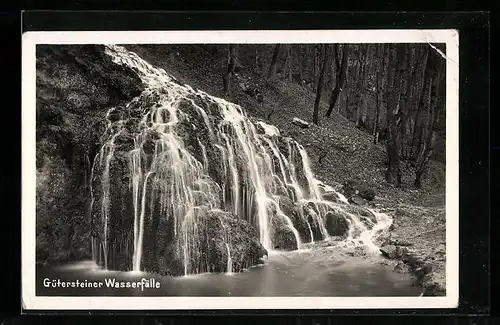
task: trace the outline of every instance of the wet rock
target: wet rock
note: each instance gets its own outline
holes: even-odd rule
[[[142,149],[146,155],[152,155],[155,153],[155,149],[156,145],[154,140],[150,139],[149,139],[145,141],[144,142],[142,145]]]
[[[132,135],[124,132],[120,134],[115,138],[114,143],[117,149],[117,150],[127,152],[133,149],[134,149],[134,139]]]
[[[380,250],[383,255],[384,256],[390,259],[395,259],[397,256],[397,247],[393,245],[388,245],[381,248],[380,249]]]
[[[344,207],[345,211],[357,215],[363,219],[368,219],[372,224],[376,224],[377,222],[376,216],[369,210],[367,208],[360,206],[353,205],[349,205]]]
[[[310,227],[312,232],[313,240],[314,241],[318,241],[323,239],[323,235],[321,231],[320,225],[318,224],[318,220],[316,216],[309,214],[308,214],[306,218],[307,221],[309,225],[308,224],[308,229],[310,225]]]
[[[340,198],[336,192],[329,191],[331,192],[326,192],[322,194],[322,197],[323,199],[328,201],[337,203],[340,202]]]
[[[422,278],[426,275],[432,271],[432,266],[428,264],[427,264],[420,267],[416,268],[414,272],[417,277]]]
[[[409,273],[410,271],[410,270],[409,266],[402,262],[398,262],[394,267],[393,270],[398,273]]]
[[[181,246],[172,240],[173,236],[166,227],[161,227],[160,232],[156,236],[159,240],[149,242],[150,246],[144,248],[145,268],[155,273],[176,276],[183,275],[187,270],[187,274],[209,272],[228,272],[228,265],[232,268],[231,272],[240,272],[248,267],[262,263],[262,257],[269,255],[259,241],[257,233],[249,223],[236,217],[230,213],[219,211],[209,211],[204,217],[200,218],[193,230],[195,235],[189,237],[189,242],[192,249],[189,253],[187,261],[183,257]],[[158,251],[157,255],[153,255],[154,251]],[[230,257],[231,263],[227,265]]]
[[[272,244],[274,249],[283,250],[294,250],[298,248],[298,244],[294,233],[292,229],[289,225],[286,219],[289,218],[285,215],[273,214],[270,221],[271,235]]]
[[[367,257],[367,252],[361,247],[356,247],[353,249],[351,249],[345,252],[346,254],[347,255],[353,257]]]
[[[133,134],[137,132],[139,132],[139,119],[135,118],[128,118],[124,123],[124,128],[128,133]]]
[[[294,206],[293,211],[293,213],[289,216],[295,229],[299,232],[300,239],[302,243],[306,243],[311,241],[312,240],[308,225],[307,224],[306,217],[303,213],[301,208],[298,206]]]
[[[295,236],[292,230],[288,228],[284,227],[282,227],[276,230],[275,231],[273,237],[273,248],[279,250],[285,250],[289,251],[298,249],[297,240],[296,242]]]
[[[36,128],[37,210],[37,261],[43,264],[48,261],[55,263],[71,260],[91,258],[90,244],[91,232],[88,220],[90,216],[85,208],[88,203],[88,193],[83,186],[85,182],[83,170],[89,170],[100,147],[100,139],[106,128],[106,114],[111,107],[116,107],[108,117],[110,121],[115,122],[122,118],[123,105],[142,92],[144,86],[140,78],[130,69],[113,63],[110,57],[104,53],[104,45],[38,45],[36,51],[36,96],[37,124]],[[125,233],[117,235],[116,251],[120,251],[126,242]],[[118,150],[129,150],[129,141],[121,138],[124,148]],[[114,191],[120,191],[121,187],[112,186]]]
[[[349,228],[349,224],[345,217],[338,212],[332,211],[325,214],[325,226],[330,236],[337,236],[344,237],[348,232]]]
[[[281,209],[283,213],[284,214],[289,217],[293,216],[296,212],[296,207],[292,201],[289,197],[283,195],[278,198],[278,202]]]
[[[118,107],[111,111],[110,111],[107,117],[107,120],[111,122],[115,122],[120,120],[122,119],[122,115],[121,110],[122,112],[123,107]]]
[[[349,202],[360,206],[364,205],[368,202],[366,200],[358,196],[352,196],[349,200]]]
[[[382,247],[381,246],[380,250],[383,256],[390,259],[405,259],[408,255],[408,249],[405,247],[401,247],[393,245],[387,245]]]

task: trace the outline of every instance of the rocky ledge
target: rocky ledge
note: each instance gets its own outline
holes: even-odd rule
[[[424,289],[424,295],[429,296],[442,296],[446,295],[446,247],[445,210],[443,207],[437,208],[428,208],[404,205],[401,205],[396,208],[385,212],[393,216],[393,223],[391,226],[389,236],[381,246],[382,255],[391,261],[394,266],[395,271],[402,272],[409,272],[415,275],[417,281]]]
[[[444,206],[434,207],[424,207],[397,203],[393,204],[387,201],[381,201],[376,198],[375,190],[363,183],[348,179],[339,189],[354,207],[362,208],[367,205],[391,216],[393,221],[386,235],[379,239],[380,250],[385,259],[381,263],[392,265],[395,271],[414,274],[417,282],[424,290],[423,294],[427,296],[439,296],[446,295],[446,245],[445,210]]]

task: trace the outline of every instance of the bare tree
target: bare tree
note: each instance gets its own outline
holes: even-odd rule
[[[313,123],[317,125],[318,123],[319,125],[319,110],[324,83],[324,79],[327,63],[328,65],[327,59],[328,61],[328,48],[329,48],[328,44],[323,44],[322,47],[322,52],[321,69],[318,77],[317,86],[316,97],[314,105],[313,116]]]
[[[381,53],[383,53],[384,49],[384,45],[378,46],[377,44],[376,51],[376,56],[378,61],[376,67],[377,71],[376,72],[376,82],[375,89],[376,93],[375,102],[375,114],[373,131],[374,143],[375,145],[378,141],[379,135],[379,130],[380,108],[380,94],[381,80],[382,69],[384,65],[381,57]]]
[[[402,120],[402,100],[404,88],[404,74],[407,56],[406,56],[407,44],[390,44],[389,51],[390,62],[393,62],[394,68],[389,64],[388,79],[388,83],[389,97],[387,109],[387,122],[388,138],[387,144],[388,166],[386,174],[386,181],[397,186],[401,185],[400,152],[400,124]]]
[[[344,44],[343,47],[342,62],[340,65],[340,60],[339,56],[340,56],[339,46],[337,43],[335,46],[335,61],[337,74],[336,72],[336,78],[335,87],[333,88],[331,93],[329,107],[325,115],[326,117],[330,117],[337,102],[339,95],[342,90],[343,85],[346,77],[348,58],[348,44]]]
[[[273,55],[271,59],[271,61],[268,72],[267,77],[268,80],[274,77],[276,73],[276,69],[277,59],[279,55],[281,47],[281,44],[276,44],[274,48]]]
[[[428,87],[429,85],[430,72],[429,69],[430,61],[429,51],[426,47],[424,51],[425,55],[425,63],[423,71],[422,86],[419,92],[419,99],[417,104],[416,113],[414,120],[411,140],[410,149],[410,153],[408,159],[412,162],[415,158],[416,152],[415,148],[417,144],[417,140],[419,133],[419,121],[422,109],[426,104],[426,100],[430,95]]]
[[[231,85],[231,77],[233,76],[235,69],[237,65],[236,50],[237,45],[229,44],[227,50],[226,66],[222,60],[221,68],[221,72],[223,81],[223,91],[225,96],[228,96],[230,91]]]
[[[433,149],[433,143],[435,139],[435,129],[442,111],[444,111],[444,88],[442,85],[444,81],[444,65],[443,58],[432,51],[431,58],[428,67],[427,80],[423,81],[427,83],[427,92],[425,95],[425,107],[427,111],[427,122],[420,127],[419,137],[416,156],[414,158],[415,178],[414,185],[419,189],[422,185],[422,178],[427,170]]]

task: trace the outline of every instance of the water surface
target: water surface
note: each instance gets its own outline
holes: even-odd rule
[[[146,273],[104,271],[91,262],[80,262],[57,267],[48,267],[37,269],[37,295],[81,296],[86,295],[109,296],[338,296],[419,296],[422,290],[414,284],[414,280],[410,275],[393,271],[392,267],[380,263],[382,257],[376,256],[353,257],[335,248],[327,248],[288,252],[272,252],[264,264],[236,274],[203,274],[180,277],[158,276]],[[100,288],[45,288],[42,281],[47,278],[52,280],[69,281],[100,281],[104,283]],[[147,280],[154,279],[159,283],[160,288],[108,288],[104,279],[120,281],[139,281],[143,278]]]

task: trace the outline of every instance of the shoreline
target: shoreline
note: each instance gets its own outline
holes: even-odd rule
[[[445,225],[445,207],[423,207],[407,205],[399,205],[389,209],[385,212],[393,217],[393,224],[390,228],[388,236],[384,238],[380,247],[383,256],[394,267],[395,271],[407,272],[413,275],[416,281],[424,290],[423,296],[446,296],[446,270],[445,266],[446,260]]]

